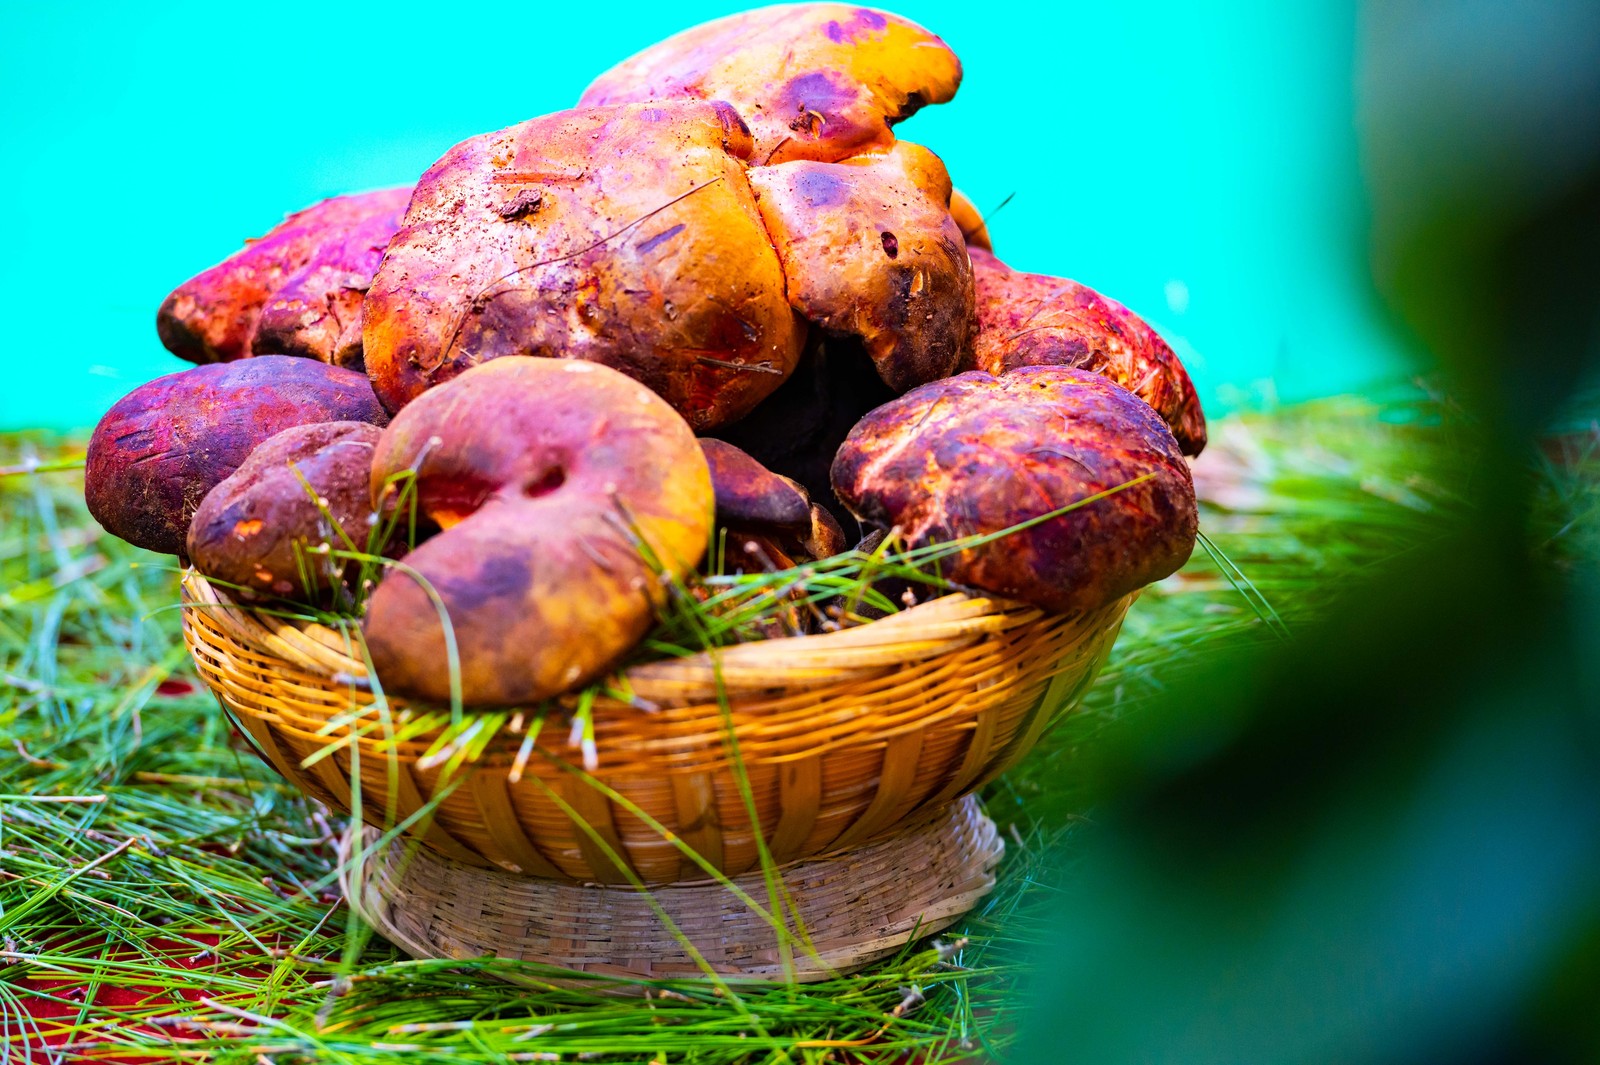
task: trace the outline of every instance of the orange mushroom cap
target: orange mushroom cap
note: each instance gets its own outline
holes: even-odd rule
[[[905,18],[873,9],[830,2],[771,6],[728,16],[684,31],[636,54],[598,77],[580,98],[579,106],[680,99],[726,100],[739,111],[754,133],[753,161],[762,164],[798,159],[835,161],[870,148],[886,148],[894,142],[890,127],[922,107],[952,99],[963,75],[959,60],[941,39]]]
[[[960,229],[949,211],[951,185],[943,163],[930,150],[902,140],[884,151],[857,155],[840,162],[799,161],[751,169],[748,175],[784,269],[790,303],[806,318],[831,333],[860,337],[885,383],[899,392],[955,372],[975,323],[972,269]]]
[[[366,365],[377,392],[392,411],[477,363],[512,354],[580,359],[606,364],[648,385],[697,428],[713,427],[743,415],[782,383],[799,359],[807,330],[786,303],[782,268],[763,227],[743,169],[751,147],[749,132],[727,103],[687,102],[602,107],[547,115],[457,144],[424,175],[369,291],[364,309]]]
[[[546,698],[600,675],[646,633],[661,593],[658,571],[678,579],[696,567],[709,540],[714,499],[707,465],[687,423],[650,390],[614,370],[589,362],[510,358],[477,365],[403,409],[380,439],[372,467],[373,502],[382,507],[395,474],[414,469],[415,506],[440,531],[405,556],[407,569],[388,575],[371,596],[364,629],[373,664],[386,691],[440,703],[450,698],[448,643],[438,604],[442,604],[458,650],[463,700],[470,705],[518,705]]]
[[[969,198],[958,189],[952,189],[950,200],[950,212],[961,232],[965,243],[970,248],[978,248],[992,253],[993,249],[985,218]]]

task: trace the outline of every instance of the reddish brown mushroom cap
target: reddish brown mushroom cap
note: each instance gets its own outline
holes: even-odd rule
[[[976,284],[978,329],[973,341],[970,367],[997,375],[1026,366],[1070,366],[1101,374],[1138,395],[1165,419],[1186,454],[1198,455],[1206,443],[1206,424],[1198,397],[1184,367],[1169,345],[1145,322],[1122,305],[1077,282],[1061,278],[1015,271],[987,252],[970,249]]]
[[[837,495],[864,521],[881,528],[898,528],[911,546],[948,543],[971,536],[997,533],[1103,492],[1114,493],[1038,524],[961,552],[941,566],[954,581],[1065,613],[1094,609],[1174,572],[1189,557],[1198,529],[1190,472],[1169,429],[1147,404],[1102,376],[1064,367],[1026,367],[997,378],[976,371],[921,387],[869,414],[848,436],[833,465]]]
[[[750,134],[727,103],[680,102],[560,112],[465,141],[451,150],[424,175],[364,303],[366,364],[379,395],[395,410],[471,366],[500,356],[527,355],[590,360],[618,369],[651,387],[699,429],[740,417],[781,384],[800,356],[806,329],[786,303],[782,270],[761,221],[743,171]]]
[[[716,501],[716,520],[720,549],[708,562],[719,566],[722,573],[758,573],[790,568],[799,562],[827,557],[845,550],[844,537],[836,520],[824,508],[811,503],[806,490],[795,481],[770,471],[743,450],[719,440],[703,438],[700,442],[710,470]]]
[[[448,643],[432,594],[444,605],[458,650],[463,698],[472,705],[516,705],[549,697],[601,674],[646,633],[660,592],[652,561],[677,578],[696,567],[708,541],[714,500],[707,465],[688,425],[650,390],[617,372],[590,362],[502,358],[479,366],[417,399],[398,415],[380,440],[371,473],[375,502],[395,474],[414,468],[417,510],[443,530],[406,555],[407,571],[392,573],[373,592],[364,628],[373,664],[386,691],[441,703],[449,698]]]
[[[229,361],[253,355],[281,354],[311,357],[324,362],[353,362],[359,358],[359,343],[339,343],[355,321],[364,292],[405,209],[411,191],[408,187],[332,198],[296,213],[231,257],[182,284],[164,300],[157,317],[157,331],[167,349],[196,364]]]
[[[819,3],[772,6],[736,14],[689,29],[643,51],[602,74],[582,96],[580,106],[682,99],[727,100],[749,123],[755,138],[753,161],[764,164],[799,159],[834,161],[873,147],[885,148],[894,142],[890,126],[924,106],[951,100],[961,81],[961,63],[940,38],[899,16],[851,5]]]
[[[329,421],[360,421],[383,425],[388,419],[364,375],[309,360],[279,356],[267,356],[236,362],[207,365],[161,377],[138,387],[114,405],[100,421],[88,445],[84,495],[91,513],[108,531],[140,547],[171,554],[182,554],[190,521],[201,501],[216,485],[235,471],[262,441],[292,426]]]
[[[195,513],[187,538],[188,554],[199,572],[251,592],[295,598],[319,598],[337,586],[348,567],[346,562],[307,551],[324,543],[344,550],[346,538],[365,551],[373,514],[370,492],[372,456],[381,431],[368,423],[342,421],[293,427],[271,437],[253,450],[242,465],[208,493]]]
[[[954,373],[974,326],[974,278],[961,232],[949,211],[951,184],[942,162],[928,149],[901,140],[886,151],[859,155],[838,163],[799,161],[749,170],[749,180],[759,200],[762,216],[783,264],[790,302],[801,314],[830,333],[860,337],[883,380],[898,392]]]
[[[752,529],[808,529],[811,521],[809,499],[804,489],[788,478],[773,473],[744,451],[722,441],[708,438],[699,441],[709,468],[715,496],[716,518],[719,525]]]
[[[841,526],[828,510],[815,503],[810,508],[810,528],[809,533],[802,542],[806,554],[815,559],[827,558],[844,552],[847,548],[848,544]]]

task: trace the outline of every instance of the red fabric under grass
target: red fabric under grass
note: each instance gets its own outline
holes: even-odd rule
[[[155,693],[158,697],[169,698],[180,698],[194,694],[198,689],[194,683],[186,678],[180,677],[169,677],[158,683]]]
[[[157,963],[192,975],[193,985],[172,989],[138,983],[136,974],[104,969],[93,995],[88,1021],[101,1021],[92,1032],[70,1032],[63,1028],[74,1024],[89,986],[88,976],[55,975],[39,971],[22,978],[3,976],[25,1013],[20,1018],[7,1012],[1,1035],[21,1062],[53,1062],[63,1060],[59,1048],[71,1042],[74,1046],[66,1060],[144,1065],[167,1055],[130,1050],[119,1043],[112,1032],[148,1034],[177,1045],[206,1036],[202,1030],[183,1024],[159,1023],[193,1016],[200,999],[210,997],[226,1001],[230,991],[224,983],[209,987],[205,974],[237,979],[265,979],[273,969],[269,963],[241,965],[182,941],[154,936],[145,943],[158,957]],[[152,964],[151,960],[124,946],[103,955],[110,960]],[[220,940],[216,934],[196,934],[189,938],[214,949]],[[104,1010],[132,1014],[136,1018],[123,1021],[104,1016]]]

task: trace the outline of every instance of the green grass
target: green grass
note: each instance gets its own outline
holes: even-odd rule
[[[698,1062],[948,1061],[1005,1050],[1028,973],[1027,947],[1052,917],[1049,872],[1086,813],[1073,768],[1082,748],[1223,643],[1278,641],[1323,611],[1367,566],[1425,546],[1455,501],[1434,475],[1450,441],[1426,408],[1386,409],[1344,400],[1225,420],[1201,466],[1207,549],[1135,605],[1111,663],[1083,705],[984,797],[1010,844],[996,892],[958,928],[861,974],[803,987],[652,984],[646,997],[618,998],[605,980],[558,988],[539,967],[490,960],[470,964],[411,961],[365,931],[338,902],[331,874],[337,821],[284,785],[235,739],[215,703],[195,679],[180,639],[174,566],[102,534],[83,512],[80,477],[70,469],[0,475],[0,1019],[0,1062],[27,1060],[41,1033],[29,1010],[53,1002],[67,1017],[46,1024],[85,1056],[235,1062],[588,1060]],[[1559,545],[1593,542],[1596,482],[1555,463],[1549,527]],[[0,436],[0,468],[71,460],[73,440]],[[166,993],[105,1004],[103,988],[120,982]],[[517,984],[492,975],[514,969]]]

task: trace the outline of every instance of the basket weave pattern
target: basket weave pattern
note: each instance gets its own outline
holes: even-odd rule
[[[1132,596],[1079,616],[1053,616],[1017,603],[954,594],[871,623],[833,633],[743,644],[716,653],[651,663],[624,674],[632,692],[660,708],[653,711],[602,698],[594,708],[599,781],[627,802],[617,802],[584,777],[563,726],[546,726],[519,782],[507,778],[522,737],[508,728],[456,779],[462,782],[415,831],[440,854],[466,865],[569,881],[667,883],[705,877],[668,837],[627,809],[632,803],[725,874],[737,876],[758,867],[759,855],[727,739],[735,738],[770,854],[780,864],[843,850],[933,817],[1011,766],[1089,686],[1113,643]],[[409,714],[401,700],[374,700],[359,649],[348,636],[321,626],[289,624],[238,604],[193,571],[184,576],[184,634],[201,675],[263,756],[291,781],[337,810],[351,810],[352,747],[358,748],[363,812],[369,823],[392,826],[421,808],[438,783],[438,771],[417,765],[435,735],[384,740]],[[354,731],[362,738],[306,768],[301,762]],[[618,870],[607,849],[629,866]]]
[[[360,863],[341,862],[343,893],[357,913],[385,937],[416,957],[463,959],[490,956],[539,962],[591,973],[646,978],[682,978],[703,972],[678,935],[692,942],[706,964],[721,975],[766,978],[786,976],[774,925],[720,883],[678,884],[651,889],[650,899],[627,887],[591,887],[464,866],[427,849],[393,844],[368,852]],[[1005,849],[992,823],[969,797],[905,832],[840,854],[797,862],[779,870],[793,909],[784,916],[791,933],[804,928],[804,940],[791,943],[792,973],[797,980],[813,980],[862,967],[899,950],[911,935],[928,935],[948,927],[994,887],[993,870]],[[765,906],[770,895],[759,871],[732,880],[748,897]],[[367,827],[363,842],[371,847],[379,833]],[[651,902],[667,915],[671,926],[661,920]]]

